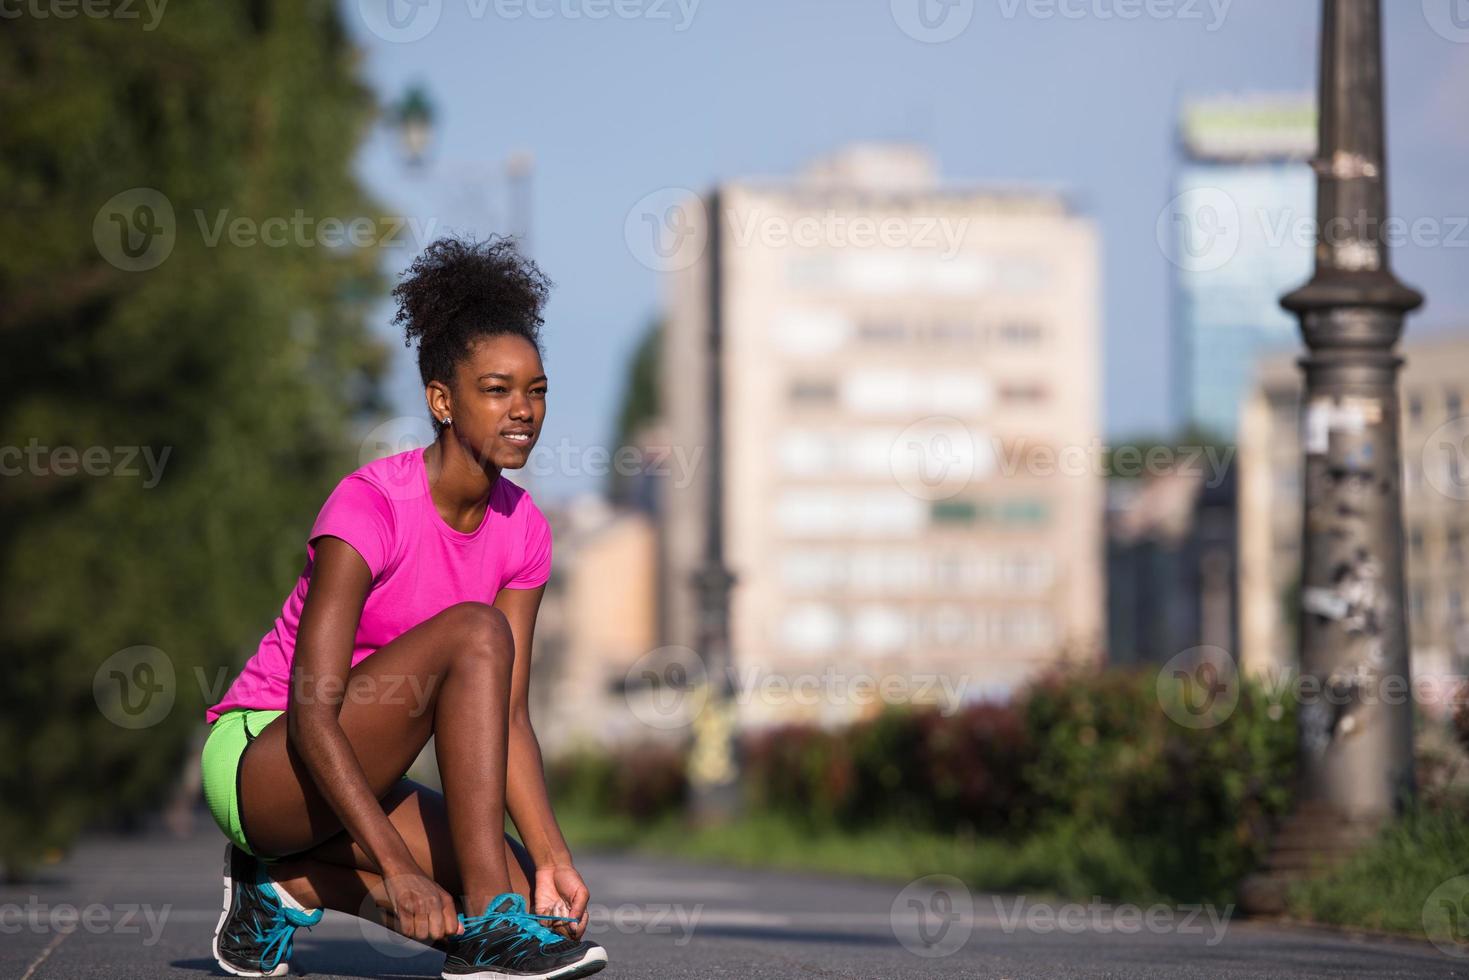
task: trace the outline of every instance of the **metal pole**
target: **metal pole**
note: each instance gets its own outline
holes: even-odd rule
[[[739,806],[737,723],[729,632],[729,599],[734,580],[724,558],[723,362],[722,357],[723,306],[721,197],[717,189],[708,200],[707,277],[707,416],[708,470],[705,553],[703,566],[695,573],[693,583],[699,598],[698,652],[706,669],[706,700],[695,722],[689,764],[693,817],[700,822],[720,822],[735,814]]]
[[[1290,884],[1337,865],[1370,841],[1381,826],[1414,792],[1412,749],[1413,711],[1405,598],[1397,374],[1402,360],[1394,353],[1406,313],[1421,305],[1422,295],[1400,283],[1391,271],[1382,229],[1387,216],[1380,0],[1324,0],[1318,156],[1312,163],[1318,178],[1316,269],[1311,282],[1281,300],[1284,307],[1298,315],[1308,354],[1303,360],[1304,507],[1300,635],[1299,722],[1300,794],[1296,808],[1277,831],[1265,866],[1240,884],[1240,905],[1251,914],[1280,913]]]
[[[1314,165],[1318,179],[1318,232],[1315,275],[1308,284],[1283,299],[1283,307],[1297,314],[1309,353],[1301,362],[1306,382],[1302,407],[1305,457],[1302,606],[1300,637],[1302,803],[1352,820],[1381,821],[1413,793],[1411,683],[1405,597],[1397,373],[1402,361],[1394,352],[1407,313],[1422,304],[1422,296],[1395,279],[1381,230],[1387,217],[1380,0],[1325,0],[1320,83],[1320,145]]]

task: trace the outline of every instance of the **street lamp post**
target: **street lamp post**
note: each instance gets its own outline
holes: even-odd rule
[[[1406,314],[1421,304],[1422,296],[1395,278],[1381,231],[1387,218],[1380,0],[1324,0],[1320,77],[1320,144],[1314,166],[1318,182],[1316,269],[1311,282],[1282,299],[1285,308],[1298,315],[1308,354],[1303,360],[1304,511],[1300,624],[1299,803],[1276,837],[1266,870],[1247,881],[1241,897],[1246,908],[1266,913],[1282,908],[1284,884],[1339,860],[1363,844],[1414,791],[1410,665],[1405,600],[1397,374],[1402,361],[1394,352]]]
[[[698,823],[720,823],[737,814],[740,802],[737,705],[734,691],[729,622],[730,593],[735,581],[724,560],[724,439],[722,227],[720,223],[720,195],[716,189],[708,201],[708,309],[706,402],[708,467],[706,505],[707,513],[703,562],[691,581],[698,597],[698,651],[704,666],[705,701],[694,722],[688,769],[692,815]]]

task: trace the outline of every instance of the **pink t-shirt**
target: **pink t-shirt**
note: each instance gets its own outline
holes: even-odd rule
[[[502,588],[533,589],[548,581],[552,547],[550,526],[527,492],[501,475],[492,488],[484,520],[474,532],[462,533],[446,524],[433,505],[421,448],[376,460],[345,477],[325,501],[307,540],[307,563],[274,624],[221,701],[205,712],[210,723],[232,708],[285,709],[297,630],[308,587],[317,538],[326,534],[343,539],[364,558],[373,576],[356,633],[351,661],[353,666],[396,637],[454,604],[466,601],[491,603]]]

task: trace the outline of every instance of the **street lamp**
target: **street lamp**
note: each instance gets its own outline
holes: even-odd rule
[[[397,128],[405,158],[411,167],[421,167],[432,138],[435,110],[426,90],[422,85],[415,84],[409,87],[399,102],[390,109],[390,119]]]
[[[1299,316],[1308,354],[1301,361],[1305,383],[1301,409],[1305,461],[1300,643],[1299,802],[1277,835],[1266,870],[1246,881],[1240,898],[1250,912],[1280,911],[1287,883],[1349,855],[1373,835],[1414,793],[1410,664],[1405,600],[1397,374],[1402,361],[1394,351],[1407,313],[1420,305],[1423,296],[1395,279],[1381,232],[1387,217],[1380,0],[1324,0],[1320,77],[1320,144],[1314,166],[1318,182],[1316,269],[1311,282],[1282,299],[1284,307]]]

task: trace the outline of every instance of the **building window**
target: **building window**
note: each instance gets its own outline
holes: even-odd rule
[[[1423,413],[1423,401],[1421,395],[1414,393],[1409,396],[1408,403],[1408,413],[1411,424],[1416,425],[1421,422]]]
[[[1459,391],[1449,391],[1446,396],[1446,411],[1447,415],[1450,420],[1456,419],[1462,415],[1462,400]]]
[[[1422,588],[1416,587],[1410,590],[1409,605],[1411,619],[1415,626],[1421,625],[1423,619],[1425,604],[1425,597]]]
[[[1039,345],[1043,337],[1043,331],[1040,325],[1027,321],[1008,321],[1000,325],[999,332],[1000,341],[1007,346],[1026,347],[1033,347]]]
[[[1410,530],[1409,537],[1410,551],[1414,556],[1421,557],[1424,547],[1424,536],[1421,528],[1414,528]]]
[[[1447,550],[1449,559],[1455,564],[1462,565],[1464,560],[1463,543],[1463,531],[1458,528],[1453,528],[1448,531],[1447,538]]]
[[[859,326],[858,331],[859,339],[864,342],[889,343],[901,342],[906,339],[907,332],[902,322],[890,320],[863,321]]]
[[[794,403],[804,405],[823,405],[835,403],[837,392],[836,384],[830,380],[797,379],[791,383],[789,391],[790,400]]]
[[[1046,400],[1047,392],[1045,386],[1037,383],[1011,383],[1001,385],[999,390],[1001,401],[1012,404],[1036,404]]]
[[[1047,508],[1044,502],[1035,500],[1013,500],[1005,503],[1000,510],[999,517],[1000,522],[1004,524],[1039,524],[1045,522],[1047,515]]]
[[[934,523],[949,524],[974,524],[978,518],[978,507],[974,502],[968,501],[942,500],[933,502],[931,509],[931,516]]]

